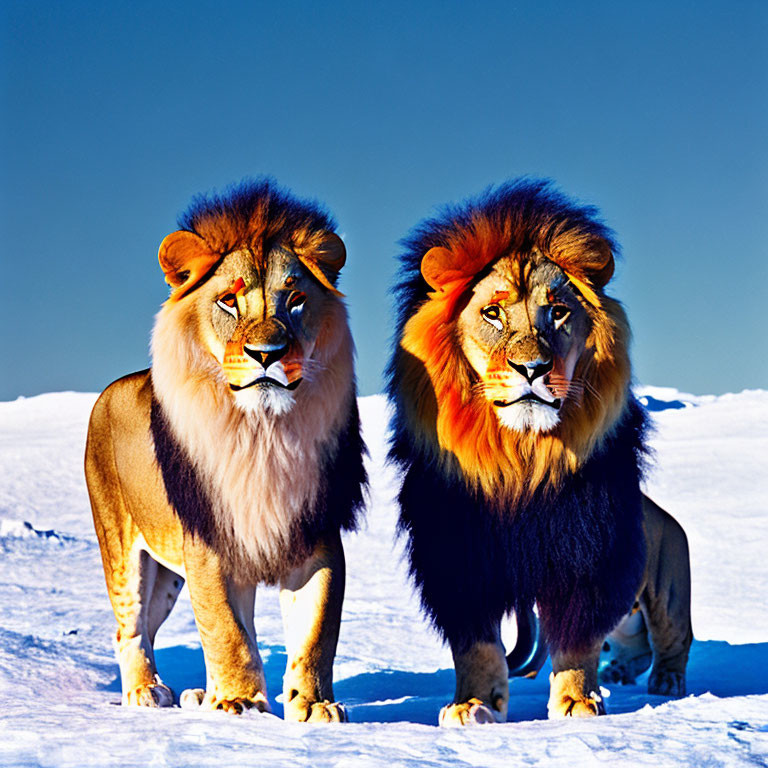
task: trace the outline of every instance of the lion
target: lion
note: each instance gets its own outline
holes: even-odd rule
[[[170,612],[186,579],[205,658],[207,687],[183,692],[180,704],[235,713],[270,710],[254,624],[254,595],[257,584],[279,584],[288,658],[283,690],[285,719],[297,721],[338,721],[346,719],[344,707],[334,702],[332,676],[345,583],[345,562],[340,533],[355,529],[366,483],[353,366],[353,346],[344,304],[335,285],[347,255],[332,218],[316,204],[297,199],[270,180],[247,180],[223,193],[198,197],[159,247],[159,262],[171,291],[156,318],[151,343],[152,367],[113,382],[100,396],[90,417],[85,460],[86,479],[110,598],[117,622],[115,641],[124,705],[162,707],[174,704],[174,695],[158,676],[153,650],[156,632]]]
[[[685,692],[685,671],[691,639],[689,557],[685,533],[672,517],[642,494],[640,486],[646,459],[646,415],[630,391],[629,326],[622,306],[603,292],[614,271],[615,238],[593,208],[575,204],[546,181],[521,178],[423,221],[403,243],[402,278],[394,290],[400,311],[388,376],[388,393],[393,405],[390,457],[403,470],[399,527],[406,537],[411,572],[427,615],[452,650],[456,674],[455,699],[440,712],[441,725],[505,722],[509,697],[508,670],[524,675],[543,663],[531,627],[537,620],[553,662],[548,709],[550,717],[604,714],[597,664],[605,641],[615,657],[604,669],[606,679],[632,679],[653,660],[648,691],[678,696]],[[499,622],[512,611],[522,620],[518,645],[506,660]]]

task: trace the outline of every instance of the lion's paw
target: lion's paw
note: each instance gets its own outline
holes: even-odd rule
[[[614,658],[604,662],[600,666],[598,678],[600,683],[630,685],[635,683],[637,677],[649,668],[651,660],[651,654],[647,653],[633,658],[627,658],[622,660]]]
[[[307,722],[348,722],[348,715],[346,709],[342,704],[324,701],[312,704],[310,713]]]
[[[156,683],[146,684],[139,685],[123,694],[123,705],[154,708],[169,707],[173,706],[174,700],[174,695],[171,689],[160,681]]]
[[[284,717],[286,721],[315,723],[348,722],[348,715],[345,707],[339,703],[327,701],[311,701],[300,695],[296,695],[284,707]]]
[[[196,688],[194,689],[185,689],[181,694],[179,698],[179,704],[182,709],[197,709],[201,707],[205,696],[205,689]]]
[[[685,674],[677,671],[661,668],[653,669],[649,676],[648,683],[648,692],[651,694],[673,697],[683,697],[686,693],[686,685]]]
[[[270,713],[271,709],[265,694],[258,692],[251,696],[226,696],[210,695],[201,689],[187,689],[180,699],[181,706],[186,709],[193,709],[198,708],[208,711],[221,711],[235,715],[241,715],[248,711],[255,711],[261,713]]]
[[[219,699],[212,708],[216,710],[220,710],[229,714],[240,715],[249,710],[255,710],[262,713],[271,711],[266,699],[241,697]]]
[[[495,724],[499,720],[490,706],[473,697],[466,702],[450,704],[442,708],[439,715],[439,725],[443,727],[459,727],[469,725]]]
[[[584,696],[576,697],[569,695],[564,695],[554,700],[550,699],[548,706],[548,715],[550,719],[554,719],[562,717],[592,717],[605,714],[605,708],[602,698],[598,693],[592,692],[589,696],[585,695]]]

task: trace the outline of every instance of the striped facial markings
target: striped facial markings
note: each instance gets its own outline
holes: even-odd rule
[[[244,280],[240,276],[231,287],[217,298],[216,303],[221,309],[236,319],[244,315],[246,311],[245,292],[246,288]]]
[[[255,386],[291,390],[296,388],[302,380],[306,353],[304,347],[295,337],[287,323],[288,317],[298,319],[308,298],[307,293],[298,289],[298,278],[290,276],[281,279],[280,287],[275,293],[275,308],[271,306],[266,280],[257,278],[248,285],[243,277],[239,277],[215,300],[216,306],[232,318],[229,326],[222,326],[224,350],[222,361],[222,370],[231,390],[235,392]],[[250,300],[249,293],[255,290],[262,293],[262,302]]]

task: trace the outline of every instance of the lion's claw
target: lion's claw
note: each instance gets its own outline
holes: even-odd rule
[[[341,704],[324,701],[322,702],[317,702],[311,706],[311,712],[306,722],[348,722],[348,715],[345,707]]]

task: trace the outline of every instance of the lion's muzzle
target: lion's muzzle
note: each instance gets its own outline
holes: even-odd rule
[[[533,391],[530,391],[512,400],[494,400],[493,405],[497,407],[506,407],[526,401],[537,402],[547,406],[549,406],[557,410],[561,407],[562,402],[558,397],[553,400],[545,399],[537,394]]]
[[[503,408],[528,402],[541,404],[553,408],[556,412],[561,407],[563,393],[554,390],[550,385],[550,378],[554,372],[555,360],[550,357],[547,361],[538,356],[535,360],[522,363],[506,358],[505,365],[498,367],[490,367],[485,376],[486,392],[495,407]]]
[[[267,387],[274,386],[293,390],[302,382],[302,355],[287,345],[278,347],[268,344],[254,345],[239,340],[227,342],[223,363],[223,370],[232,391],[239,391],[252,386]]]

